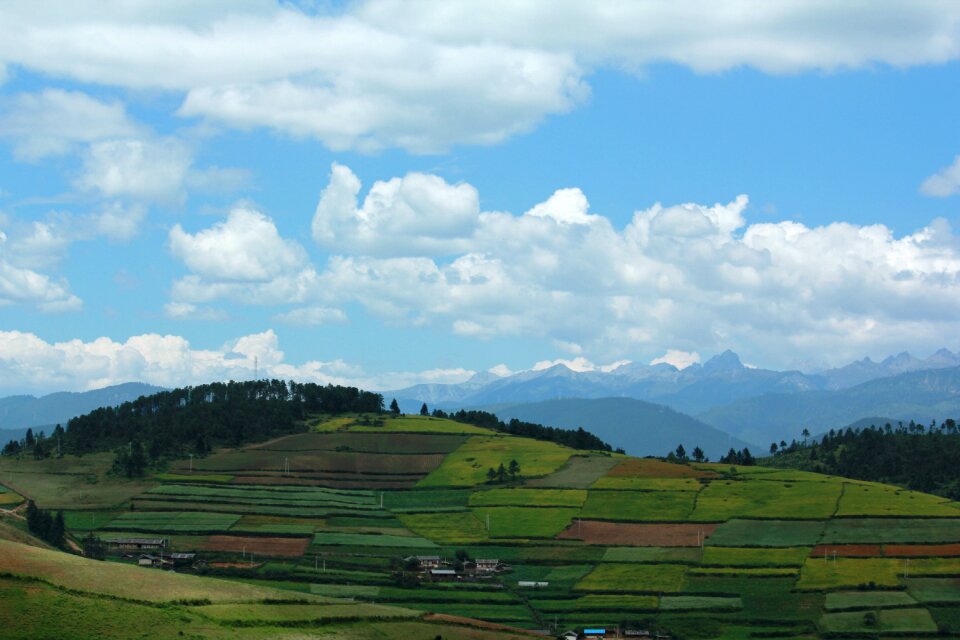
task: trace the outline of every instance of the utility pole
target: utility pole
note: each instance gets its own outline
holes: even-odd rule
[[[190,473],[192,473],[192,463],[194,454],[190,453],[189,456],[190,459],[189,468]]]
[[[380,508],[383,509],[384,503],[384,495],[382,491],[380,494]]]

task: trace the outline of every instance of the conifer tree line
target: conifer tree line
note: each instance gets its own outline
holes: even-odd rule
[[[30,431],[24,441],[7,443],[2,452],[7,455],[24,454],[45,457],[56,451],[78,455],[111,449],[117,453],[113,471],[130,477],[142,475],[147,467],[167,457],[178,457],[191,453],[203,456],[216,446],[237,446],[303,430],[299,423],[311,413],[341,414],[346,412],[375,413],[383,411],[382,395],[349,387],[290,382],[279,380],[257,380],[244,382],[214,383],[176,389],[142,397],[115,407],[104,407],[70,420],[65,429],[55,430],[54,436],[35,438]]]
[[[907,424],[901,422],[894,426],[888,423],[880,427],[875,425],[861,429],[831,430],[818,440],[809,438],[809,432],[805,431],[803,442],[771,444],[771,458],[766,459],[765,464],[815,471],[861,480],[888,483],[942,496],[954,500],[960,500],[960,429],[955,419],[948,419],[938,424],[934,421],[928,426],[912,421]]]
[[[26,506],[26,518],[29,531],[34,535],[52,546],[60,548],[64,547],[66,530],[64,516],[62,511],[58,511],[55,515],[48,511],[38,508],[31,499]]]
[[[492,413],[478,410],[461,410],[449,413],[436,409],[431,413],[435,417],[446,418],[461,422],[491,429],[500,432],[533,439],[549,441],[577,449],[586,450],[605,451],[609,452],[613,450],[611,446],[593,434],[581,427],[575,430],[550,427],[534,423],[524,422],[514,418],[505,423]],[[616,452],[623,453],[621,448]]]

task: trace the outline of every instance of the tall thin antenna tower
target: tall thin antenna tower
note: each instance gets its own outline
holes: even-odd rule
[[[255,371],[254,376],[254,380],[258,380],[258,358],[256,355],[254,359]]]

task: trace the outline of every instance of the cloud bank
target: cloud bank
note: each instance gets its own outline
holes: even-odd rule
[[[747,223],[748,197],[741,195],[726,203],[660,205],[636,211],[627,226],[617,229],[606,216],[590,213],[588,197],[577,188],[561,188],[524,214],[480,211],[477,191],[468,184],[451,185],[436,175],[413,174],[373,184],[360,205],[361,181],[346,167],[335,164],[312,221],[315,240],[330,253],[322,265],[307,260],[302,246],[282,238],[273,221],[259,212],[231,213],[227,220],[190,237],[177,228],[170,234],[174,254],[194,272],[174,284],[172,301],[200,304],[221,300],[294,305],[281,319],[305,324],[343,320],[340,308],[354,302],[388,323],[430,326],[479,340],[511,335],[549,339],[569,353],[602,362],[626,358],[648,361],[671,349],[661,361],[695,362],[696,350],[736,349],[752,362],[782,366],[820,353],[837,361],[888,350],[937,348],[960,327],[960,240],[945,220],[937,220],[901,238],[884,225],[861,226],[840,222],[813,228],[794,221]]]
[[[878,64],[902,67],[955,60],[960,54],[960,5],[949,0],[917,0],[908,3],[855,0],[847,2],[805,1],[719,3],[704,1],[678,3],[545,1],[505,4],[493,13],[486,2],[443,3],[376,0],[349,4],[342,12],[313,15],[290,4],[261,0],[227,3],[164,2],[162,8],[117,0],[113,2],[71,2],[69,7],[10,3],[0,9],[0,69],[18,65],[43,74],[80,82],[139,90],[160,90],[181,96],[178,114],[240,129],[263,127],[291,136],[315,138],[334,150],[398,147],[419,153],[440,151],[456,144],[493,144],[531,129],[548,116],[570,111],[589,97],[589,74],[602,67],[636,71],[660,62],[682,65],[704,74],[746,66],[777,74],[865,67]],[[24,135],[19,147],[23,155],[53,154],[77,133],[45,139]],[[127,126],[114,104],[88,105],[87,115],[102,113],[115,128]]]

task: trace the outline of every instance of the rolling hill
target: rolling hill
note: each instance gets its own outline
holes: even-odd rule
[[[674,464],[524,438],[441,417],[346,414],[310,414],[300,431],[170,461],[166,467],[132,480],[110,473],[112,452],[42,459],[0,457],[0,482],[48,509],[63,509],[69,532],[78,541],[90,533],[113,544],[112,562],[103,563],[0,541],[0,617],[25,638],[72,634],[131,638],[131,629],[156,638],[181,630],[199,637],[312,637],[323,632],[348,637],[519,637],[523,629],[562,630],[617,625],[698,640],[717,638],[954,635],[960,609],[960,505],[942,498],[889,486],[794,470],[710,464]],[[135,566],[119,547],[164,538],[166,552],[197,553],[203,564],[178,568],[182,576]],[[50,613],[68,609],[75,612],[76,622]]]

